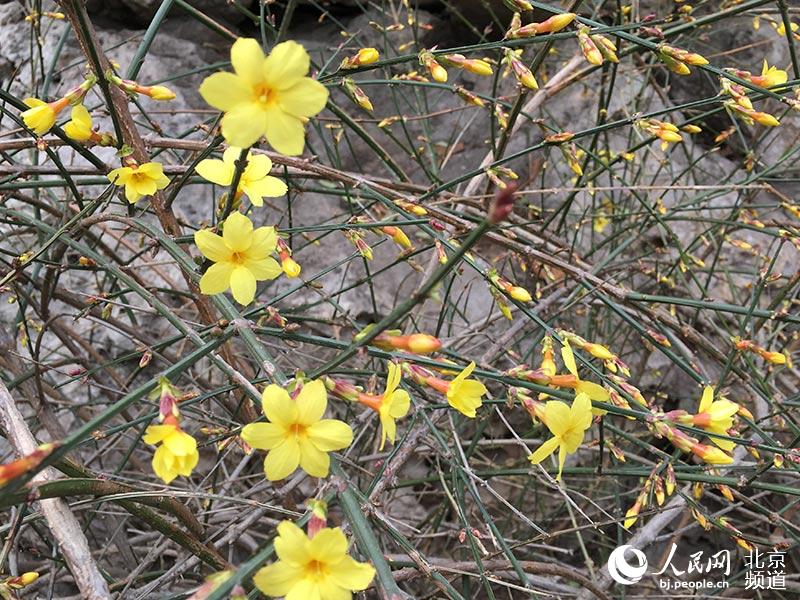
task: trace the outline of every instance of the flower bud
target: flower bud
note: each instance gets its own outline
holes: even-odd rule
[[[419,63],[428,70],[434,80],[440,83],[445,83],[448,79],[447,71],[438,63],[433,54],[430,51],[424,50],[419,53]]]
[[[589,27],[581,27],[577,37],[580,48],[585,58],[590,64],[598,66],[603,63],[603,55],[597,47],[595,43],[589,35]]]
[[[340,63],[340,69],[350,69],[374,63],[379,60],[379,53],[377,49],[371,47],[367,48],[361,48],[355,56],[351,57],[347,57]]]

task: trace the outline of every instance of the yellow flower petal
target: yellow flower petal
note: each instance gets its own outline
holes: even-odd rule
[[[553,400],[546,402],[544,413],[544,421],[549,430],[557,437],[562,435],[570,426],[570,408],[562,402]]]
[[[280,92],[278,99],[279,104],[284,112],[300,117],[310,117],[319,113],[325,108],[329,95],[328,89],[322,83],[310,78],[303,78],[290,88]]]
[[[201,292],[206,295],[213,295],[225,292],[231,287],[231,277],[234,270],[234,263],[226,262],[219,262],[210,266],[200,279],[199,285]]]
[[[561,350],[562,359],[568,371],[573,375],[577,377],[578,373],[577,366],[575,358],[574,353],[568,341],[564,340]]]
[[[281,267],[275,259],[268,257],[258,260],[248,260],[244,263],[244,267],[248,269],[258,281],[271,280],[280,276],[283,272]]]
[[[253,231],[252,241],[250,246],[247,250],[247,257],[254,260],[263,258],[275,251],[277,243],[277,233],[274,227],[259,227]]]
[[[389,413],[395,420],[406,416],[410,408],[410,395],[404,390],[395,390],[392,395],[390,403],[390,409]]]
[[[269,157],[263,154],[257,154],[249,153],[247,165],[243,173],[242,178],[248,180],[260,180],[268,175],[272,168],[272,162]],[[232,150],[237,153],[233,157],[234,160],[238,158],[240,149],[231,146],[226,152],[226,161],[228,152]]]
[[[304,564],[309,561],[310,555],[309,549],[310,543],[308,538],[301,528],[290,521],[283,521],[276,526],[278,535],[274,541],[274,545],[276,553],[280,560],[295,564]]]
[[[231,260],[232,252],[225,243],[222,237],[206,229],[196,231],[193,238],[198,248],[205,257],[214,262],[228,261]]]
[[[707,412],[708,408],[712,405],[714,394],[714,386],[705,386],[704,389],[699,407],[697,412]]]
[[[324,383],[320,380],[314,380],[304,385],[297,397],[295,401],[297,408],[297,423],[308,426],[318,422],[324,414],[327,406],[327,392]]]
[[[228,111],[240,104],[252,101],[252,91],[243,79],[232,73],[226,72],[219,72],[211,75],[204,80],[199,89],[199,93],[208,104],[222,111]]]
[[[334,583],[347,590],[358,591],[365,590],[371,583],[375,576],[375,570],[370,564],[356,561],[351,556],[345,556],[331,571],[330,576]]]
[[[268,113],[260,103],[249,101],[234,105],[224,115],[221,122],[222,134],[229,143],[241,147],[249,147],[259,140],[267,131],[269,125],[268,120]],[[276,150],[281,151],[276,146]]]
[[[297,407],[285,389],[280,386],[271,383],[262,393],[262,409],[266,417],[270,422],[275,423],[286,429],[292,426],[297,421]]]
[[[353,437],[353,432],[349,425],[341,421],[333,419],[323,419],[311,425],[307,428],[307,434],[312,443],[320,450],[327,452],[339,450],[347,447],[352,443]]]
[[[253,225],[249,218],[238,212],[234,212],[224,221],[223,234],[223,238],[225,243],[232,252],[242,253],[248,250],[252,243],[253,239]]]
[[[584,430],[588,429],[591,425],[592,421],[592,404],[589,396],[584,393],[577,393],[570,408],[570,419],[579,429]]]
[[[549,439],[545,442],[535,451],[528,457],[529,461],[533,464],[538,464],[543,460],[552,454],[559,445],[559,440],[554,437]]]
[[[249,269],[243,266],[238,266],[232,270],[230,281],[230,286],[233,297],[238,303],[244,306],[249,305],[254,299],[256,291],[257,283],[255,276]]]
[[[300,466],[309,476],[323,478],[328,476],[330,465],[330,458],[328,454],[320,449],[309,439],[304,439],[300,438],[298,441],[300,452]]]
[[[258,180],[249,182],[241,186],[243,191],[248,197],[254,206],[263,206],[263,197],[280,197],[286,194],[288,188],[285,182],[275,177],[267,176]]]
[[[265,57],[260,45],[255,39],[249,38],[238,38],[231,47],[231,62],[237,76],[238,76],[250,85],[254,86],[261,82],[263,78],[263,65]]]
[[[240,436],[247,444],[254,448],[264,450],[270,450],[279,445],[284,439],[285,429],[274,423],[251,423],[243,426]]]
[[[309,553],[312,558],[322,563],[329,563],[334,564],[339,562],[346,556],[348,545],[347,539],[340,528],[324,528],[317,533],[311,540],[309,547]]]
[[[173,468],[173,457],[166,447],[162,445],[157,448],[152,459],[152,467],[155,474],[167,484],[171,483],[177,476],[177,472]]]
[[[229,186],[232,182],[234,171],[233,165],[230,165],[219,159],[206,159],[198,163],[195,170],[203,179],[224,186]]]
[[[263,63],[263,74],[268,85],[277,90],[283,90],[293,87],[299,79],[307,75],[310,67],[310,57],[303,46],[293,41],[287,41],[276,45]]]
[[[158,444],[175,431],[175,425],[149,425],[147,428],[143,437],[143,442],[152,445]]]
[[[295,438],[287,438],[283,443],[269,451],[266,456],[264,462],[264,469],[267,479],[271,481],[277,481],[286,478],[296,470],[300,462],[300,448]]]
[[[303,571],[302,569],[283,561],[279,561],[270,565],[261,568],[253,577],[253,582],[260,591],[266,595],[276,597],[281,597],[286,596],[289,592],[297,583],[303,579]]]
[[[276,107],[269,110],[266,114],[265,128],[267,140],[272,147],[277,151],[288,156],[296,156],[303,153],[305,141],[305,134],[303,121],[295,116],[287,113]]]
[[[197,448],[196,440],[189,434],[177,428],[172,434],[166,437],[163,441],[165,447],[175,456],[186,456],[196,452]]]

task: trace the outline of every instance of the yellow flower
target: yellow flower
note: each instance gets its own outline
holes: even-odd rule
[[[340,528],[322,528],[311,539],[296,525],[289,521],[282,521],[277,528],[278,535],[273,542],[278,561],[260,569],[253,578],[256,587],[267,596],[284,597],[288,600],[349,600],[352,596],[351,592],[365,590],[375,577],[375,569],[368,563],[359,562],[348,555],[346,537]]]
[[[69,138],[78,141],[88,141],[92,136],[92,120],[88,111],[83,104],[79,104],[71,108],[71,120],[64,125],[64,132]]]
[[[714,400],[714,388],[710,386],[705,386],[697,414],[693,417],[693,424],[715,434],[728,435],[727,431],[733,426],[733,416],[738,412],[739,408],[737,404],[726,399]],[[723,450],[729,451],[734,448],[736,442],[711,436],[711,441]]]
[[[175,418],[167,417],[162,425],[152,425],[147,428],[143,439],[145,443],[158,446],[153,457],[152,466],[156,475],[168,484],[179,475],[184,476],[189,476],[199,460],[196,440],[190,435],[180,429]]]
[[[48,103],[36,98],[29,97],[23,100],[24,104],[30,107],[20,114],[26,126],[40,136],[48,132],[54,125],[58,115],[69,103],[69,98],[65,97],[54,102]]]
[[[560,481],[567,454],[574,454],[584,439],[585,432],[592,424],[592,405],[589,396],[584,393],[578,393],[570,407],[559,401],[549,401],[545,404],[544,415],[544,422],[554,437],[548,440],[528,457],[532,464],[538,464],[557,449],[559,450],[559,471],[556,479]]]
[[[763,87],[771,87],[784,84],[787,82],[788,78],[787,72],[774,66],[770,67],[764,58],[761,75],[760,77],[754,79],[754,83]]]
[[[477,409],[482,405],[482,396],[487,393],[487,388],[480,382],[474,379],[467,379],[474,370],[476,366],[475,362],[470,362],[469,365],[458,374],[455,379],[449,382],[446,394],[448,402],[451,406],[466,416],[471,418],[475,418]]]
[[[249,305],[255,297],[257,281],[276,279],[282,272],[280,265],[269,255],[276,249],[277,235],[274,227],[261,227],[254,229],[250,219],[238,212],[234,212],[224,221],[222,237],[206,229],[197,231],[194,235],[194,241],[204,256],[215,263],[204,274],[199,282],[201,293],[209,295],[218,294],[230,289],[235,300],[242,305]]]
[[[385,392],[379,397],[380,403],[377,409],[380,419],[382,429],[380,450],[383,450],[387,437],[393,445],[396,440],[396,420],[406,416],[410,407],[410,398],[408,392],[398,388],[401,378],[402,368],[391,361],[388,366],[388,374]]]
[[[120,167],[109,172],[108,179],[115,185],[125,187],[125,196],[129,203],[133,204],[143,197],[153,195],[158,190],[164,189],[171,181],[164,175],[162,164],[153,162],[149,162],[137,166],[129,167]]]
[[[230,145],[247,148],[264,136],[276,151],[288,155],[300,155],[304,147],[304,123],[311,117],[322,111],[328,99],[328,90],[319,82],[307,76],[310,66],[310,58],[304,47],[293,41],[284,42],[275,46],[267,58],[256,39],[240,38],[231,47],[231,61],[235,72],[217,72],[205,79],[198,90],[206,102],[225,113],[222,119],[222,134]]]
[[[246,166],[242,172],[237,189],[237,196],[242,193],[247,195],[252,204],[259,207],[263,205],[263,197],[278,197],[286,194],[287,186],[283,181],[275,177],[268,175],[272,167],[272,162],[265,154],[248,153]],[[230,186],[233,180],[236,168],[235,162],[241,154],[241,149],[231,146],[225,150],[222,160],[216,159],[206,159],[201,161],[196,168],[197,173],[205,179],[222,186]]]
[[[151,98],[158,101],[168,101],[176,98],[175,92],[164,86],[157,85],[153,86],[147,86],[143,88],[143,92]]]
[[[346,448],[353,441],[353,432],[349,425],[339,420],[322,418],[327,406],[327,390],[320,379],[305,384],[296,399],[292,400],[286,390],[279,386],[272,384],[265,389],[262,396],[262,409],[269,422],[248,424],[242,429],[241,438],[253,448],[268,450],[264,463],[265,476],[271,481],[281,480],[292,474],[298,466],[311,476],[324,477],[328,476],[330,460],[329,452]]]

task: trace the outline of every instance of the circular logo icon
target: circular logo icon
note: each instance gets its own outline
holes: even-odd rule
[[[613,580],[622,585],[632,585],[640,581],[642,577],[645,573],[648,565],[646,556],[643,552],[629,545],[624,545],[615,549],[609,557],[607,565],[609,573]],[[626,558],[626,552],[630,552],[636,564],[630,564]]]

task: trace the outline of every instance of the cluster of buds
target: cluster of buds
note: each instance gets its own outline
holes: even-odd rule
[[[380,231],[384,234],[389,237],[405,251],[413,250],[413,246],[409,238],[401,228],[394,226],[386,225],[388,226],[381,226]]]
[[[88,91],[93,87],[97,80],[94,74],[89,74],[82,83],[68,91],[64,96],[52,102],[45,102],[37,98],[27,98],[23,101],[29,108],[21,113],[24,124],[40,136],[48,132],[54,125],[60,113],[68,106],[76,106],[81,104]]]
[[[350,243],[354,245],[359,254],[367,260],[373,260],[373,252],[371,246],[364,240],[364,235],[360,230],[352,229],[344,229],[343,233]]]
[[[749,340],[744,340],[738,337],[733,337],[731,340],[737,350],[742,351],[750,352],[758,355],[768,362],[775,365],[787,365],[791,366],[791,361],[787,353],[783,353],[774,351],[770,351]]]
[[[502,62],[517,80],[520,85],[526,88],[534,90],[539,88],[538,84],[532,72],[521,60],[517,51],[506,48]]]
[[[349,77],[345,77],[342,81],[342,86],[349,97],[361,108],[368,112],[373,112],[373,106],[371,101],[364,91]]]
[[[660,467],[656,466],[645,481],[642,490],[631,507],[626,512],[624,526],[627,530],[635,524],[641,511],[648,506],[653,498],[658,506],[662,506],[668,497],[672,495],[676,488],[676,479],[674,470],[671,463],[667,463],[662,477]]]
[[[283,316],[279,312],[276,308],[271,306],[266,308],[266,313],[260,317],[257,322],[260,327],[262,326],[271,325],[287,331],[295,331],[301,326],[296,323],[291,323]]]
[[[504,372],[503,375],[529,382],[539,385],[571,389],[577,389],[580,380],[574,375],[570,374],[550,374],[542,368],[536,369],[531,369],[528,365],[522,364],[513,367]]]
[[[34,11],[25,16],[24,21],[33,23],[34,25],[38,23],[41,18],[48,18],[56,20],[63,20],[66,18],[65,14],[61,12],[45,11],[42,12]]]
[[[532,296],[526,289],[514,284],[500,276],[496,270],[492,269],[486,273],[487,279],[497,288],[501,290],[511,298],[518,302],[527,303],[532,300]]]
[[[500,290],[493,286],[489,286],[489,290],[502,315],[508,320],[512,322],[513,318],[510,306],[505,295]]]
[[[665,44],[660,44],[656,50],[658,57],[670,71],[680,75],[687,75],[691,73],[689,65],[696,66],[700,66],[708,64],[708,60],[701,55]]]
[[[439,350],[442,346],[441,341],[433,335],[422,333],[417,333],[404,335],[400,330],[387,330],[382,332],[369,343],[384,350],[399,350],[413,354],[424,355],[431,354]],[[369,325],[355,336],[355,340],[357,341],[369,332],[373,326]]]
[[[277,250],[283,272],[289,278],[298,278],[301,272],[301,267],[292,257],[292,251],[291,249],[285,240],[279,237],[277,240]]]
[[[11,600],[17,597],[14,592],[30,585],[36,581],[39,577],[39,573],[35,572],[25,572],[18,576],[9,577],[2,580],[0,580],[0,598]]]
[[[571,24],[575,19],[577,14],[568,12],[554,15],[543,22],[537,23],[532,23],[522,26],[520,14],[515,12],[510,28],[505,35],[506,39],[526,38],[540,34],[553,33],[559,32]]]
[[[724,103],[725,108],[733,115],[736,116],[748,124],[758,123],[765,126],[772,127],[778,126],[781,123],[771,114],[755,110],[750,99],[747,95],[744,87],[725,78],[721,78],[721,92],[732,97]]]
[[[423,49],[419,54],[419,63],[427,69],[434,81],[441,83],[447,82],[448,76],[446,69],[439,63],[431,52]]]
[[[679,132],[678,127],[671,123],[652,118],[648,119],[641,119],[636,122],[637,126],[649,134],[662,140],[662,147],[668,146],[668,144],[682,142],[683,138]]]
[[[0,487],[4,486],[13,480],[22,476],[36,468],[45,458],[51,454],[58,444],[54,443],[47,443],[41,445],[34,451],[20,458],[5,464],[0,465]]]
[[[597,66],[601,65],[603,62],[603,55],[595,42],[589,34],[591,28],[584,26],[579,28],[577,37],[580,49],[586,60],[591,64]]]
[[[343,400],[351,402],[358,402],[363,390],[360,386],[356,386],[346,381],[333,378],[327,375],[322,377],[323,382],[328,392],[333,395]]]
[[[368,48],[360,48],[356,55],[351,57],[347,57],[343,59],[340,65],[339,69],[352,69],[371,64],[377,62],[379,59],[379,53],[376,48],[368,47]]]
[[[733,462],[732,457],[720,449],[716,447],[701,443],[696,439],[681,431],[675,427],[661,415],[659,419],[658,415],[651,423],[653,430],[656,436],[666,438],[674,446],[681,451],[693,454],[708,464],[729,464]]]
[[[109,69],[105,74],[106,80],[110,83],[117,86],[128,94],[133,96],[141,94],[147,96],[156,101],[166,101],[174,99],[176,95],[173,91],[166,87],[161,85],[147,86],[142,85],[132,80],[122,79]]]
[[[721,528],[728,531],[731,536],[740,547],[749,552],[753,550],[754,546],[743,537],[744,534],[738,529],[732,525],[730,523],[728,519],[724,517],[720,517],[714,522]]]
[[[500,166],[489,167],[484,171],[488,179],[499,189],[506,189],[509,184],[501,178],[505,177],[511,180],[518,180],[519,178],[518,174],[508,167]]]
[[[638,404],[645,408],[649,408],[649,404],[639,389],[635,386],[624,379],[624,378],[614,374],[608,376],[612,381]],[[611,393],[613,399],[614,392]]]
[[[439,57],[446,65],[464,70],[477,75],[484,76],[490,76],[494,73],[491,64],[485,60],[481,59],[469,59],[462,55],[463,54],[449,54]]]

